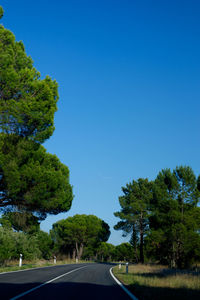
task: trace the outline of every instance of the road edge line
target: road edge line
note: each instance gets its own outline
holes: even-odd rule
[[[61,264],[48,266],[38,267],[29,268],[21,270],[10,271],[6,272],[0,272],[0,276],[6,274],[14,273],[19,272],[34,270],[48,268],[62,266],[70,265],[74,265],[75,263],[73,264]],[[85,264],[84,262],[83,264]]]
[[[35,287],[20,294],[9,299],[11,300],[15,300],[20,298],[40,288],[43,286],[44,286],[62,277],[74,272],[84,268],[88,266],[84,266],[79,268],[78,268],[74,270],[72,270],[68,272],[54,278],[48,281],[43,283],[38,286]]]
[[[39,269],[46,268],[54,267],[59,266],[61,265],[53,265],[51,266],[37,267],[29,268],[21,270],[10,271],[6,272],[7,271],[3,272],[0,272],[0,276],[6,274],[8,274],[13,273],[26,271]]]
[[[113,267],[110,268],[110,273],[112,277],[119,286],[129,295],[132,300],[138,300],[138,298],[137,298],[123,285],[114,275],[112,271]]]

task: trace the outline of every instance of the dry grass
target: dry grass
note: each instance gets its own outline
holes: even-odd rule
[[[123,265],[121,270],[117,267],[114,268],[114,273],[124,284],[128,286],[131,291],[140,299],[151,299],[155,300],[166,299],[175,300],[182,299],[200,299],[200,273],[198,272],[174,270],[169,269],[163,266],[141,265],[133,265],[129,267],[129,274],[125,274],[125,267]]]

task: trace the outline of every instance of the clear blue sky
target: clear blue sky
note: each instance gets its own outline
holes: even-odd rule
[[[35,67],[40,71],[42,78],[47,74],[58,81],[60,98],[55,119],[56,130],[50,140],[44,144],[48,151],[57,155],[70,169],[70,180],[74,188],[75,196],[71,210],[67,213],[55,216],[49,216],[41,225],[42,229],[48,231],[56,220],[77,214],[94,214],[103,219],[110,225],[112,232],[109,242],[116,244],[125,241],[120,232],[116,232],[112,229],[118,220],[112,213],[120,209],[118,198],[121,194],[121,187],[132,180],[140,177],[154,179],[162,168],[174,168],[178,165],[190,165],[198,176],[200,171],[200,0],[137,1],[131,0],[69,0],[39,0],[29,1],[25,0],[11,1],[2,0],[1,4],[6,12],[1,22],[16,35],[16,39],[24,42],[27,54],[33,58]]]

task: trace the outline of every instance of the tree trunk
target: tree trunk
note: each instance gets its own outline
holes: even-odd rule
[[[135,257],[136,263],[138,263],[138,259],[137,248],[137,244],[135,244]]]
[[[80,247],[78,247],[78,243],[76,241],[76,255],[78,259],[80,259],[82,255],[83,251],[83,247],[84,247],[83,243],[80,244]]]
[[[171,264],[171,268],[175,268],[176,266],[176,257],[175,246],[173,242],[172,247],[172,255]]]
[[[81,259],[83,252],[83,248],[84,246],[82,242],[79,248],[79,252],[78,259]]]
[[[75,246],[76,244],[76,256],[78,259],[79,254],[78,243],[76,242]]]
[[[72,255],[72,259],[75,260],[76,256],[76,249],[74,247]]]
[[[137,248],[137,235],[135,226],[136,226],[134,222],[133,227],[132,238],[132,242],[134,249],[135,255],[135,259],[136,263],[138,263],[138,259]]]
[[[144,259],[143,246],[144,233],[143,230],[143,216],[141,211],[140,222],[139,220],[140,224],[140,263],[144,264],[142,263],[144,263]]]

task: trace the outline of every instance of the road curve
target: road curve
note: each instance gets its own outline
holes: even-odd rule
[[[78,264],[57,266],[37,269],[33,269],[19,272],[0,274],[0,299],[3,300],[11,299],[15,300],[20,299],[26,300],[55,299],[53,300],[66,299],[73,300],[80,299],[105,300],[110,299],[120,300],[118,299],[130,300],[129,296],[123,291],[110,275],[109,271],[112,265],[106,264],[98,264]]]

